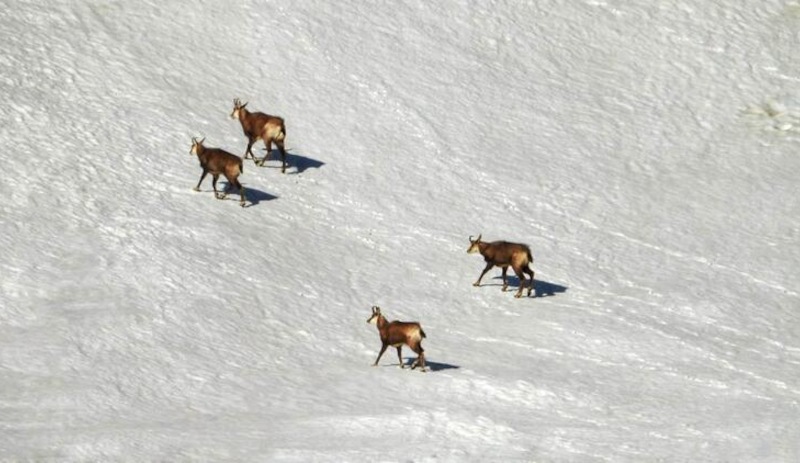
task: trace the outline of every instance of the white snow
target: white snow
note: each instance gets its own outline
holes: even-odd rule
[[[0,8],[0,161],[2,168],[0,222],[0,461],[800,461],[800,90],[800,4],[795,1],[592,0],[399,2],[319,1],[16,1]],[[286,118],[290,169],[282,176],[275,158],[262,169],[246,161],[243,177],[251,207],[239,208],[236,194],[217,202],[208,178],[196,194],[201,167],[189,152],[191,136],[240,155],[247,144],[238,123],[228,117],[237,96],[249,107]],[[499,268],[473,288],[484,261],[466,253],[469,234],[531,244],[539,297],[518,299],[500,291]],[[392,350],[372,369],[380,344],[376,327],[364,323],[375,304],[391,319],[422,322],[430,373],[400,370]]]

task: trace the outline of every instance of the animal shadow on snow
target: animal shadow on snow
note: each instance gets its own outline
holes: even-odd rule
[[[534,297],[538,297],[553,296],[559,293],[563,293],[567,291],[568,287],[545,281],[534,279]],[[510,275],[507,278],[510,292],[512,287],[519,287],[519,277]],[[502,283],[502,276],[493,277],[494,280],[500,280]],[[503,283],[492,285],[493,286],[502,286]]]
[[[459,369],[461,366],[444,363],[434,362],[427,359],[426,358],[425,362],[428,369],[432,372],[451,369]],[[416,357],[406,357],[404,360],[404,364],[406,369],[410,370],[410,367],[416,359]],[[397,368],[396,364],[392,365],[382,365],[385,366],[391,366]]]
[[[249,186],[250,185],[243,185],[245,192],[246,203],[245,207],[251,207],[256,205],[263,201],[270,201],[278,198],[277,196],[270,194]],[[226,200],[232,200],[238,202],[240,198],[238,190],[235,187],[231,187],[231,189],[228,193]],[[226,190],[230,185],[226,182],[221,182],[222,190]]]
[[[431,372],[435,372],[443,370],[454,369],[459,369],[461,366],[444,363],[430,361],[426,359],[426,366]]]
[[[287,171],[287,175],[292,175],[299,174],[310,168],[319,168],[325,164],[324,162],[295,153],[289,152],[288,149],[286,153]],[[274,148],[269,155],[268,163],[269,162],[273,164],[266,164],[262,167],[273,168],[281,168],[281,163],[280,152]],[[266,152],[266,148],[262,148],[262,151]]]

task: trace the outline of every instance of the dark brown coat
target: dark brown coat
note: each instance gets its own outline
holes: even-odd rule
[[[373,365],[376,366],[386,349],[391,346],[396,348],[401,369],[405,367],[402,357],[401,351],[404,344],[409,346],[418,356],[416,360],[412,363],[412,370],[420,365],[422,372],[426,369],[424,350],[421,346],[421,340],[427,337],[418,322],[406,322],[396,321],[388,322],[384,316],[380,313],[380,308],[376,306],[372,308],[372,314],[367,323],[376,324],[382,344],[382,346],[377,358]]]
[[[534,273],[528,266],[533,263],[533,259],[530,249],[528,245],[503,241],[485,242],[481,241],[481,234],[477,239],[473,240],[470,236],[470,245],[467,251],[469,253],[474,253],[479,252],[484,258],[486,266],[473,286],[480,286],[480,282],[484,275],[492,268],[496,266],[502,268],[503,285],[502,290],[504,291],[508,288],[507,277],[507,270],[510,265],[520,280],[519,290],[514,297],[521,297],[523,287],[525,286],[525,274],[530,275],[530,281],[528,289],[528,296],[530,296],[533,288]]]
[[[202,171],[201,177],[194,191],[200,191],[200,185],[208,173],[212,174],[212,184],[216,199],[225,199],[231,186],[235,186],[240,191],[240,206],[245,207],[245,191],[238,178],[243,172],[243,162],[241,158],[228,152],[218,148],[207,148],[202,144],[205,139],[199,140],[193,138],[190,153],[197,155]],[[220,195],[217,189],[216,184],[220,175],[224,175],[228,181],[228,185],[225,192]]]
[[[261,112],[251,112],[245,108],[247,103],[242,104],[239,99],[234,99],[234,106],[231,117],[240,121],[244,133],[248,140],[248,144],[244,156],[245,159],[251,157],[257,165],[263,166],[264,162],[270,157],[273,141],[278,147],[282,161],[282,173],[285,173],[286,165],[286,154],[284,146],[284,142],[286,134],[286,129],[284,119],[280,117],[266,114]],[[259,140],[263,140],[265,144],[266,154],[259,163],[255,156],[252,152],[252,145]]]

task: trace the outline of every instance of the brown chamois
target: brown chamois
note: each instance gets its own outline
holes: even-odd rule
[[[202,171],[200,179],[194,190],[200,192],[200,185],[208,173],[211,173],[213,180],[212,184],[216,199],[225,199],[231,186],[235,186],[239,190],[241,199],[240,204],[243,208],[245,205],[245,190],[238,180],[238,176],[243,173],[243,162],[241,158],[237,156],[218,148],[208,148],[203,145],[205,138],[198,140],[193,138],[190,153],[197,155]],[[220,195],[217,190],[216,184],[221,173],[229,181],[225,191]]]
[[[533,259],[529,246],[524,244],[513,243],[502,241],[497,241],[488,243],[481,241],[481,234],[477,239],[473,240],[471,235],[469,238],[470,245],[467,251],[470,254],[478,252],[483,256],[486,262],[486,266],[473,286],[480,286],[480,282],[484,275],[494,266],[502,267],[502,272],[503,284],[502,291],[506,291],[508,286],[507,279],[507,270],[510,265],[518,277],[520,281],[518,290],[514,297],[520,298],[525,284],[525,278],[524,273],[530,275],[530,281],[527,295],[530,296],[533,288],[534,272],[529,268],[529,264],[533,264]]]
[[[244,133],[248,138],[248,143],[246,151],[244,155],[244,159],[252,158],[257,165],[263,166],[265,161],[270,157],[273,140],[277,146],[281,154],[282,166],[281,172],[285,174],[286,166],[286,155],[284,144],[286,133],[285,123],[283,118],[266,114],[259,112],[251,112],[246,109],[247,104],[236,98],[234,101],[234,107],[230,117],[240,121]],[[252,152],[252,145],[260,139],[264,141],[266,148],[266,154],[260,163]]]
[[[388,322],[381,312],[379,307],[373,305],[371,317],[366,321],[377,326],[382,344],[379,354],[373,366],[377,366],[380,359],[389,345],[396,347],[401,369],[405,366],[403,361],[401,352],[403,344],[408,345],[418,356],[411,366],[413,369],[420,365],[422,372],[426,371],[424,351],[421,345],[421,340],[427,337],[418,322],[404,322],[396,321]]]

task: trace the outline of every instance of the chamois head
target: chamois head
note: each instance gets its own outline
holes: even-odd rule
[[[198,155],[198,147],[202,147],[204,145],[202,145],[205,139],[205,137],[198,141],[196,137],[192,137],[192,146],[190,150],[190,154]]]
[[[247,103],[242,103],[240,99],[236,98],[234,100],[234,106],[232,111],[230,115],[231,119],[240,119],[241,117],[241,111],[246,107]]]
[[[378,324],[378,319],[380,318],[381,314],[380,308],[376,306],[372,306],[372,314],[368,320],[367,319],[367,323],[374,324]]]
[[[470,245],[467,250],[467,254],[472,254],[478,252],[479,252],[479,248],[478,244],[480,243],[482,235],[480,233],[478,237],[478,238],[473,240],[472,236],[469,237]]]

